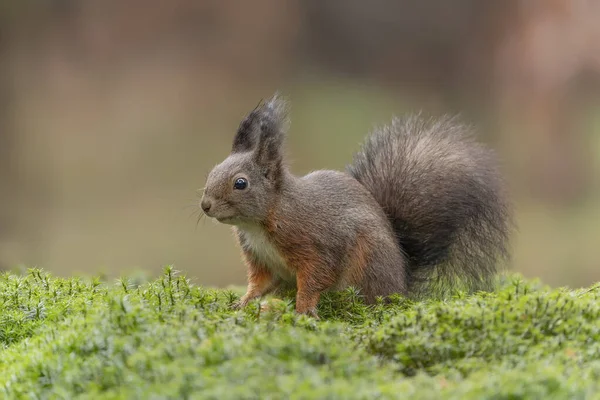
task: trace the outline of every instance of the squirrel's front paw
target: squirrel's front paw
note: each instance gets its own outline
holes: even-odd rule
[[[257,297],[258,296],[252,296],[244,295],[238,301],[234,302],[231,306],[231,308],[235,310],[239,310],[245,308],[250,302],[251,301]]]
[[[239,310],[245,307],[245,303],[244,305],[241,300],[239,300],[234,302],[233,302],[230,307],[233,310]]]
[[[249,302],[250,301],[246,299],[245,300],[243,296],[241,299],[233,303],[232,302],[231,309],[235,310],[239,310],[245,308]]]

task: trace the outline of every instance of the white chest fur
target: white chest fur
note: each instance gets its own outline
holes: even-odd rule
[[[244,227],[242,228],[238,228],[243,234],[246,244],[258,260],[271,270],[272,273],[287,281],[292,281],[295,279],[295,275],[291,269],[287,265],[277,248],[272,244],[262,228],[258,227]]]

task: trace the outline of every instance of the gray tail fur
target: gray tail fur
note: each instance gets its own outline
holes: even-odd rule
[[[456,117],[447,117],[427,119],[418,115],[394,120],[392,124],[379,129],[369,136],[348,167],[348,172],[369,190],[387,214],[397,236],[398,243],[408,260],[409,286],[414,295],[434,289],[446,290],[458,287],[470,290],[487,290],[491,287],[500,262],[509,259],[508,242],[511,223],[510,208],[493,152],[474,141],[471,129],[459,122]]]

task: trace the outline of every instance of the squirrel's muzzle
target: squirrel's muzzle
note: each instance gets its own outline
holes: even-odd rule
[[[212,202],[208,199],[205,197],[203,197],[200,203],[200,206],[204,212],[205,214],[206,212],[207,216],[212,206]]]

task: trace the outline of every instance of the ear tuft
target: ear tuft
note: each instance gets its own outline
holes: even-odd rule
[[[233,142],[232,152],[245,152],[253,150],[257,152],[262,152],[261,148],[269,142],[267,147],[271,148],[277,144],[281,145],[289,126],[289,121],[288,117],[289,107],[287,102],[277,93],[267,101],[261,100],[257,106],[242,120],[240,124]]]
[[[280,134],[284,136],[289,128],[289,103],[277,92],[267,101],[258,106],[266,118],[262,121],[261,128],[262,130],[264,124],[269,123],[273,125],[269,129],[274,129]]]
[[[243,152],[252,150],[255,146],[257,142],[257,135],[255,131],[255,126],[258,119],[257,109],[255,109],[242,120],[239,126],[236,134],[233,141],[232,152]]]
[[[254,158],[257,164],[263,168],[265,176],[273,181],[277,182],[283,167],[283,147],[289,123],[288,115],[289,109],[288,103],[276,93],[272,98],[260,105],[257,110],[259,114],[259,136],[258,143],[254,151]]]

